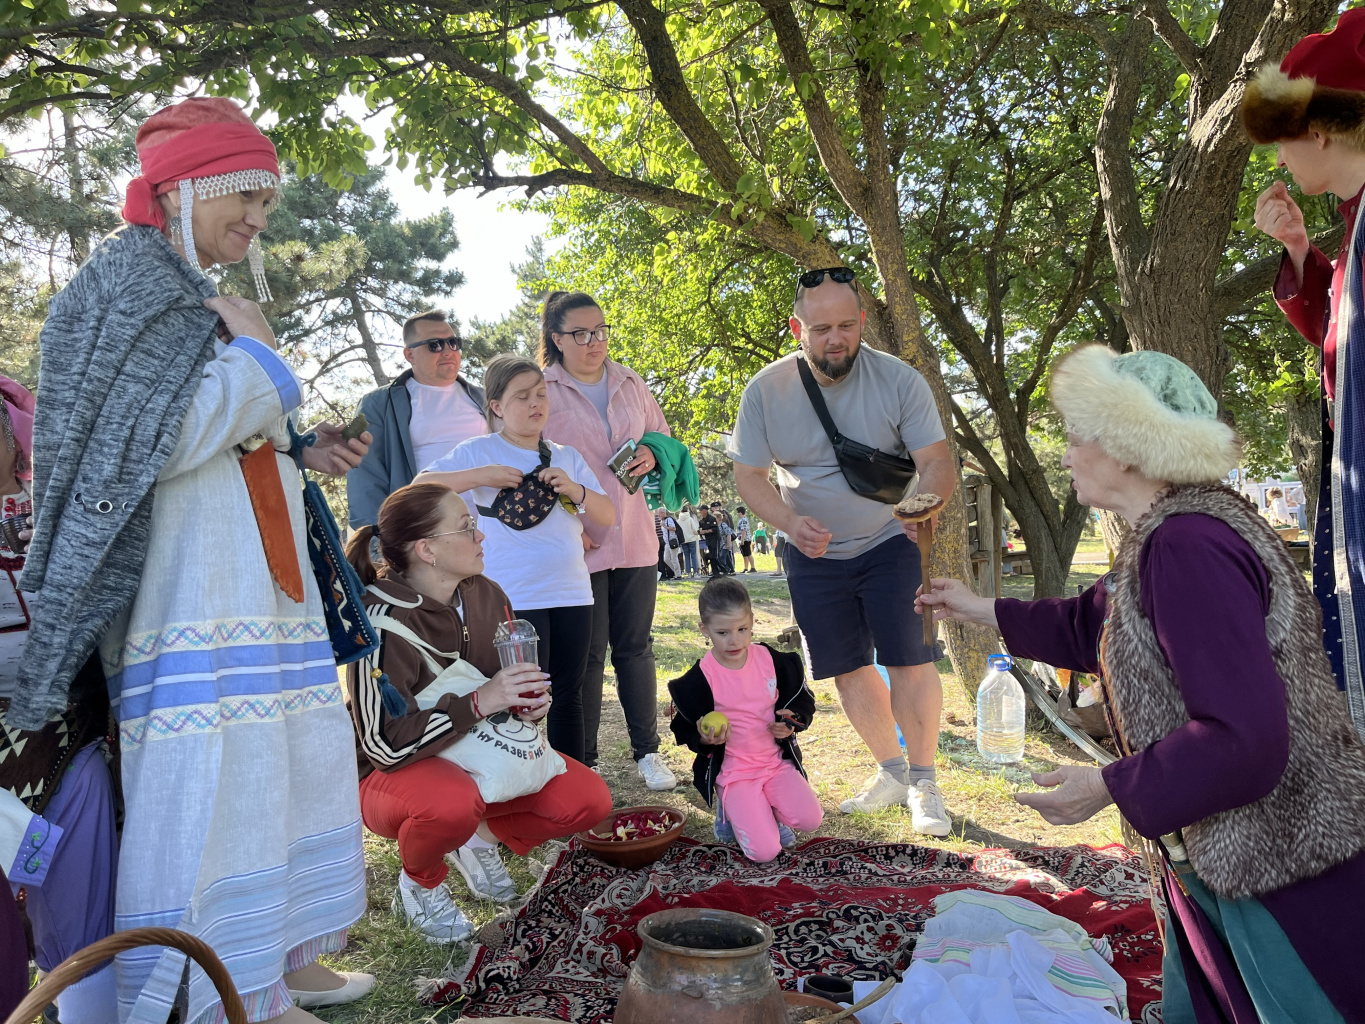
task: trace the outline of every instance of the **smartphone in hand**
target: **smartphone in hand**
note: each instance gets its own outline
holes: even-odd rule
[[[628,438],[607,463],[609,468],[628,493],[633,494],[638,490],[644,480],[644,475],[636,476],[631,474],[626,468],[636,457],[638,447],[636,441],[632,438]]]

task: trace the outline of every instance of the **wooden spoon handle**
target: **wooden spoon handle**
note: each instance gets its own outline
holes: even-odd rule
[[[929,586],[933,536],[933,523],[931,518],[917,523],[917,541],[920,554],[922,586],[927,592]],[[923,612],[924,643],[931,647],[935,643],[936,634],[933,609],[926,605]]]

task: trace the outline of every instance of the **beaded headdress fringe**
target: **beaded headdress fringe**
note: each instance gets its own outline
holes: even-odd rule
[[[226,174],[194,179],[184,179],[179,182],[180,205],[180,234],[186,258],[192,267],[199,267],[193,236],[192,209],[195,197],[206,199],[218,197],[237,192],[268,188],[276,190],[276,197],[265,207],[268,215],[278,204],[280,181],[276,174],[255,168]],[[265,273],[263,250],[257,235],[249,245],[247,256],[259,302],[273,301]]]

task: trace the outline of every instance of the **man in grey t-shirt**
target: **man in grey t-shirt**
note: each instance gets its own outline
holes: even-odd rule
[[[831,444],[800,380],[797,359],[806,359],[839,433],[889,454],[912,458],[919,472],[917,491],[949,496],[957,476],[930,388],[918,372],[895,357],[860,344],[864,315],[855,280],[835,281],[828,270],[803,273],[789,327],[802,349],[763,368],[746,387],[729,447],[739,494],[755,515],[787,533],[786,567],[794,613],[807,642],[813,678],[834,677],[845,712],[879,764],[879,770],[859,794],[841,805],[846,814],[908,802],[917,831],[942,837],[952,830],[933,769],[942,705],[942,689],[935,662],[941,655],[936,645],[926,645],[913,603],[922,575],[914,528],[894,519],[891,505],[856,494],[844,479]],[[897,724],[905,740],[904,754],[896,737]],[[889,691],[876,666],[887,669]],[[768,478],[775,464],[778,488]]]

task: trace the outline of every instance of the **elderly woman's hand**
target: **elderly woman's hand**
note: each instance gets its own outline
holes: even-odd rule
[[[301,456],[304,466],[310,470],[324,474],[342,476],[360,464],[366,454],[373,439],[372,435],[367,431],[358,438],[348,441],[342,437],[343,426],[324,421],[311,429],[318,435],[315,444],[304,448]]]
[[[1032,773],[1032,777],[1037,786],[1052,787],[1048,792],[1015,794],[1016,801],[1039,812],[1044,819],[1053,825],[1072,825],[1089,819],[1113,801],[1105,783],[1100,769],[1094,767],[1066,766],[1049,773]]]
[[[935,621],[950,619],[969,622],[990,627],[998,627],[994,599],[978,597],[963,581],[949,578],[931,578],[927,590],[922,586],[917,593],[914,609],[917,615],[922,615],[925,607],[933,608]]]
[[[267,320],[257,303],[240,296],[219,296],[204,300],[204,305],[221,316],[226,331],[231,337],[222,339],[228,342],[242,336],[250,337],[276,349],[276,340]],[[219,335],[221,339],[223,334],[221,329]]]

